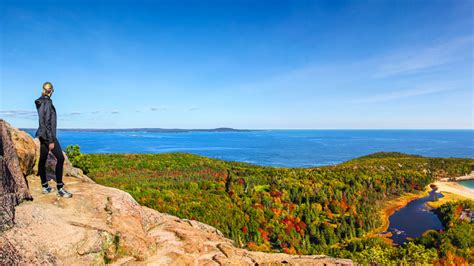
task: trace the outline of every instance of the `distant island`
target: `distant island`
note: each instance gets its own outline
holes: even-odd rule
[[[136,132],[159,133],[175,133],[198,132],[243,132],[260,131],[262,130],[238,129],[224,127],[219,128],[209,129],[179,129],[175,128],[171,129],[161,128],[135,128],[113,129],[90,129],[78,128],[58,129],[58,131],[67,132],[126,132]],[[36,130],[35,128],[21,128],[21,130],[29,131]]]

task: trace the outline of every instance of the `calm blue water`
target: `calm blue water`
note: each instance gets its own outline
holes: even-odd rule
[[[468,180],[464,181],[461,181],[458,183],[464,186],[469,188],[474,189],[474,180]]]
[[[125,132],[78,132],[58,131],[58,137],[63,150],[69,144],[79,144],[83,153],[147,153],[188,152],[220,159],[253,163],[260,165],[295,167],[304,167],[335,164],[357,157],[380,151],[394,151],[436,157],[467,157],[474,158],[474,130],[270,130],[266,131],[236,132],[203,132],[169,133]],[[27,130],[30,134],[34,134],[34,130]]]
[[[390,223],[388,231],[393,233],[391,239],[397,244],[403,244],[407,239],[407,237],[415,238],[421,236],[426,230],[439,230],[443,229],[443,226],[437,215],[428,208],[426,204],[428,201],[432,201],[436,198],[443,198],[442,194],[435,191],[431,191],[428,196],[418,199],[412,201],[389,217],[389,221]]]

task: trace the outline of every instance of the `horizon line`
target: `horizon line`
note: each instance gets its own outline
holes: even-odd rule
[[[226,127],[204,128],[171,128],[149,127],[144,127],[130,128],[124,127],[126,128],[59,128],[56,130],[157,130],[155,129],[164,130],[190,130],[188,131],[197,130],[202,130],[200,131],[223,129],[239,131],[258,131],[281,130],[469,130],[474,131],[474,128],[240,128]],[[21,128],[18,129],[25,130],[36,130],[37,128]]]

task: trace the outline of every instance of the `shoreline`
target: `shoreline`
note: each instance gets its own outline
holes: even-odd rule
[[[389,244],[394,244],[392,239],[390,237],[391,233],[387,232],[390,225],[389,217],[399,210],[404,207],[410,202],[414,200],[422,198],[428,196],[430,191],[432,190],[429,185],[424,190],[417,193],[408,193],[397,198],[392,199],[384,203],[384,205],[381,210],[380,214],[383,224],[379,227],[366,235],[370,237],[375,236],[380,237]]]
[[[450,193],[467,198],[471,200],[474,200],[474,189],[469,188],[464,186],[460,184],[456,181],[455,182],[451,181],[438,181],[431,184],[435,185],[438,192],[446,192]],[[471,180],[469,179],[463,179],[466,180]]]
[[[390,225],[389,217],[412,201],[427,196],[432,189],[432,185],[436,186],[435,190],[438,192],[443,194],[443,197],[434,202],[427,202],[428,206],[432,208],[436,208],[449,201],[467,199],[474,200],[474,189],[463,186],[458,183],[458,181],[473,180],[474,178],[474,172],[469,173],[471,174],[451,179],[457,181],[447,181],[450,179],[444,179],[431,183],[426,186],[425,190],[418,193],[410,193],[394,199],[387,201],[382,208],[381,215],[384,224],[367,235],[377,235],[386,241],[393,244],[390,238],[390,235],[384,234],[388,229]]]

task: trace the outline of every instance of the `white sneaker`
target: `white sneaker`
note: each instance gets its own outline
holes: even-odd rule
[[[73,194],[67,191],[63,188],[62,188],[58,190],[57,193],[60,197],[69,198],[71,198]]]
[[[54,190],[55,189],[49,186],[47,187],[42,187],[42,192],[43,194],[47,194],[53,192]]]

